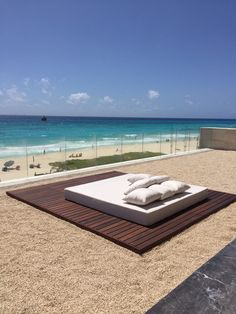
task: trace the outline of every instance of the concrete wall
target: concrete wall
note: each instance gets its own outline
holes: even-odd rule
[[[200,148],[210,148],[214,149],[231,150],[236,150],[236,128],[201,128],[200,133]]]

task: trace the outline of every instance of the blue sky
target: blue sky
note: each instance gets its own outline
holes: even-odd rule
[[[15,114],[111,116],[164,117],[187,117],[236,118],[236,1],[232,0],[103,0],[42,0],[38,1],[28,0],[0,0],[0,114]]]

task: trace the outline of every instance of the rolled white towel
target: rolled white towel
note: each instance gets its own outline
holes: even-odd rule
[[[132,184],[137,181],[139,180],[148,178],[152,176],[153,175],[142,173],[139,173],[135,174],[130,174],[129,178],[128,176],[128,181]]]
[[[140,188],[135,190],[134,190],[124,197],[123,200],[129,203],[137,205],[146,205],[151,203],[155,201],[160,199],[161,195],[161,193],[147,188]]]
[[[152,177],[139,180],[130,185],[129,188],[123,193],[126,195],[133,191],[134,190],[141,188],[146,188],[150,186],[151,185],[155,184],[159,184],[167,180],[169,180],[169,178],[170,177],[162,175],[164,176],[152,176]]]

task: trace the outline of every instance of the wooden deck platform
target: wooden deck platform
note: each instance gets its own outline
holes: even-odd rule
[[[34,187],[8,191],[7,195],[24,202],[37,208],[92,232],[101,236],[115,243],[140,254],[144,253],[157,245],[204,218],[228,205],[236,200],[236,195],[232,194],[209,190],[209,198],[180,212],[179,213],[151,226],[146,227],[123,219],[112,216],[90,208],[68,201],[64,199],[64,188],[75,185],[87,183],[94,181],[121,175],[123,173],[114,171],[101,174],[68,180]]]

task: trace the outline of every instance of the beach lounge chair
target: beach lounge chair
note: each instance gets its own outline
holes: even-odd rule
[[[69,187],[64,190],[64,194],[66,199],[85,206],[96,209],[105,213],[131,221],[142,225],[149,226],[170,216],[208,197],[207,188],[199,186],[191,185],[189,187],[185,192],[174,196],[162,201],[158,200],[150,204],[143,206],[139,206],[134,204],[130,204],[124,201],[124,191],[129,188],[129,183],[127,179],[129,178],[130,174],[126,174],[120,176],[93,182],[75,186]]]

